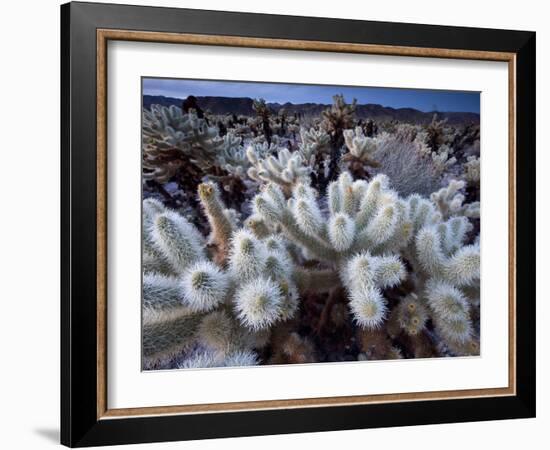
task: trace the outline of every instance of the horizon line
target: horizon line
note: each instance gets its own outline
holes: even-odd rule
[[[142,76],[142,95],[161,95],[168,97],[185,99],[188,95],[233,98],[263,98],[267,103],[314,104],[331,105],[334,94],[341,94],[346,99],[356,98],[359,105],[372,104],[395,109],[409,108],[424,112],[460,112],[480,114],[480,92],[474,91],[431,89],[408,87],[380,87],[345,85],[308,84],[302,83],[225,80],[167,78]]]
[[[358,106],[364,106],[373,105],[395,110],[411,109],[423,113],[463,113],[474,114],[480,116],[479,112],[472,111],[452,110],[435,110],[423,111],[413,107],[403,106],[405,107],[397,107],[389,106],[378,103],[357,103]],[[284,105],[288,104],[297,106],[302,105],[309,104],[325,106],[329,106],[333,103],[308,102],[296,103],[288,101],[284,103],[270,101],[266,101],[266,104],[271,104]],[[224,98],[247,99],[254,100],[260,98],[245,96],[233,96],[211,95],[198,95],[188,94],[200,98]],[[144,93],[143,96],[158,97],[163,97],[169,99],[174,99],[183,101],[187,97],[181,97],[169,96],[161,94],[150,94]]]

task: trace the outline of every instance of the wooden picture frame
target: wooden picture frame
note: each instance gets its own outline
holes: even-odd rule
[[[68,447],[337,430],[423,424],[535,417],[535,33],[530,32],[252,14],[85,3],[76,2],[61,6],[61,112],[62,118],[61,191],[62,212],[61,247],[62,262],[61,335],[61,442]],[[107,93],[107,44],[110,40],[317,51],[500,61],[508,62],[509,72],[509,259],[509,383],[507,388],[264,401],[119,409],[110,409],[107,404],[107,309],[106,305],[107,241],[106,205],[107,137],[106,97]]]

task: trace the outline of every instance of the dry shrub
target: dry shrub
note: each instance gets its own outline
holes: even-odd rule
[[[428,153],[424,152],[421,144],[416,141],[411,141],[401,140],[387,134],[385,134],[378,139],[378,147],[373,157],[380,165],[374,172],[386,174],[389,177],[391,186],[395,189],[404,197],[416,193],[424,196],[428,196],[433,192],[439,189],[441,181],[441,177],[433,163]]]

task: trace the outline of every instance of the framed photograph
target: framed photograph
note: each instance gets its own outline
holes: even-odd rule
[[[62,315],[61,442],[70,447],[535,417],[535,32],[516,31],[69,2],[61,7],[62,98]]]

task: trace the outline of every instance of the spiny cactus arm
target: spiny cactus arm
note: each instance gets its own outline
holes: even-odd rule
[[[289,239],[297,244],[303,246],[312,255],[322,261],[338,261],[339,255],[337,251],[321,240],[306,235],[297,225],[293,217],[288,212],[284,212],[281,218],[280,224],[284,233]]]
[[[399,217],[396,205],[393,203],[380,207],[366,228],[358,234],[358,245],[360,249],[375,247],[380,246],[387,242],[396,232],[399,224]]]
[[[235,351],[228,353],[225,357],[223,361],[223,367],[238,367],[258,365],[259,361],[258,355],[254,352],[249,350],[235,350]]]
[[[247,282],[257,278],[264,272],[266,265],[266,261],[268,253],[263,242],[256,238],[249,230],[241,229],[234,234],[231,240],[231,247],[229,259],[229,271],[236,281],[243,282]]]
[[[199,261],[186,269],[182,277],[181,286],[181,291],[184,303],[192,310],[196,312],[209,312],[223,302],[229,292],[230,284],[229,276],[214,264],[208,261]]]
[[[332,216],[329,221],[328,233],[330,242],[335,250],[339,252],[343,252],[350,249],[354,241],[356,233],[356,228],[354,220],[344,213],[338,213]]]
[[[400,200],[397,204],[398,218],[394,233],[392,235],[387,241],[373,249],[377,254],[397,253],[408,246],[412,239],[414,226],[407,208],[404,201]]]
[[[171,320],[149,321],[147,316],[143,316],[142,339],[142,350],[146,365],[150,365],[157,361],[161,361],[172,357],[178,353],[191,347],[195,341],[197,331],[203,316],[199,314],[188,316],[189,315],[177,316]]]
[[[344,286],[348,287],[348,290],[355,289],[359,291],[363,290],[368,286],[375,286],[376,264],[377,258],[374,257],[367,251],[356,254],[347,260],[340,268],[340,275]]]
[[[367,225],[372,218],[378,208],[382,191],[385,191],[388,187],[388,178],[384,175],[378,175],[369,182],[366,190],[360,199],[359,210],[356,216],[356,226],[361,230]]]
[[[473,228],[469,221],[464,217],[453,217],[443,224],[442,239],[444,250],[448,256],[455,253],[458,249],[462,247],[467,233]]]
[[[259,360],[257,354],[250,350],[243,349],[239,349],[226,352],[222,352],[211,349],[201,349],[203,350],[196,351],[184,359],[178,362],[177,369],[195,369],[221,367],[238,367],[255,365],[259,364]]]
[[[358,204],[353,186],[353,179],[348,172],[343,172],[338,178],[338,182],[341,194],[342,203],[340,211],[350,216],[355,216],[356,211],[356,207]]]
[[[367,329],[373,329],[381,327],[384,320],[387,314],[387,308],[386,301],[383,297],[379,289],[371,285],[359,290],[354,288],[350,293],[350,300],[349,304],[355,320],[358,325]]]
[[[226,215],[224,206],[220,198],[219,190],[215,184],[211,183],[201,183],[198,188],[198,194],[206,216],[212,229],[211,241],[216,245],[221,256],[220,261],[225,261],[225,257],[228,250],[231,236],[234,230],[233,225]]]
[[[142,297],[143,313],[149,322],[167,320],[175,316],[190,315],[193,311],[184,305],[179,282],[177,278],[156,274],[146,274],[143,276],[142,291]]]
[[[328,201],[329,211],[331,215],[333,215],[341,211],[343,203],[342,195],[339,184],[337,182],[333,182],[329,184],[328,191]]]
[[[233,318],[223,309],[216,310],[206,315],[201,322],[198,331],[198,336],[201,342],[207,346],[221,353],[226,353],[232,348],[236,325]]]
[[[281,304],[280,321],[286,321],[292,319],[296,314],[299,307],[299,294],[297,288],[293,283],[282,280],[278,283],[283,297]]]
[[[150,253],[153,255],[158,255],[159,253],[155,247],[152,237],[152,228],[154,220],[157,214],[163,213],[167,210],[160,201],[152,198],[148,198],[143,201],[142,206],[142,231],[143,253]]]
[[[267,179],[275,179],[284,180],[283,183],[289,183],[282,175],[286,165],[290,157],[290,153],[285,149],[285,151],[281,150],[278,151],[278,159],[271,155],[262,161],[260,165],[263,171],[267,172],[265,175]],[[259,171],[260,175],[263,173]]]
[[[235,295],[235,311],[241,323],[252,330],[259,330],[268,327],[281,318],[282,311],[282,307],[284,299],[280,286],[275,282],[270,279],[260,278],[251,281],[239,287]]]
[[[293,265],[291,260],[286,251],[273,250],[275,251],[268,251],[265,263],[264,275],[276,281],[283,280],[289,280],[292,272]]]
[[[144,247],[142,258],[142,270],[144,274],[158,274],[166,276],[176,276],[177,274],[174,270],[172,265],[156,251],[154,253],[146,250]]]
[[[418,234],[416,238],[416,247],[417,257],[421,266],[426,272],[432,276],[437,276],[443,273],[445,266],[446,259],[441,247],[441,238],[435,227],[424,227]]]
[[[478,244],[465,246],[458,250],[445,264],[444,273],[445,278],[459,286],[471,284],[480,279],[480,249]]]
[[[436,331],[448,346],[451,348],[463,347],[473,340],[475,340],[470,314],[470,306],[468,301],[461,291],[445,281],[436,279],[428,282],[426,286],[426,297],[431,310],[433,312],[432,317]]]
[[[405,267],[397,255],[391,255],[389,256],[375,257],[374,272],[374,283],[382,289],[397,286],[406,278],[407,274]]]
[[[354,209],[357,214],[359,213],[361,202],[365,195],[368,189],[369,183],[362,179],[358,179],[352,183],[351,189],[352,189],[354,201]]]
[[[331,269],[309,269],[302,267],[295,267],[292,276],[292,278],[301,292],[309,291],[316,292],[328,292],[340,283],[340,280],[337,272]]]
[[[245,226],[252,231],[255,236],[259,239],[265,238],[271,234],[271,230],[261,216],[253,214],[245,221]]]
[[[442,337],[446,344],[452,346],[459,345],[461,346],[471,341],[473,337],[473,330],[471,322],[469,319],[447,320],[437,316],[435,316],[433,320],[436,331]]]
[[[300,228],[306,235],[319,238],[326,233],[326,226],[325,221],[316,202],[305,198],[297,198],[293,203],[292,210],[295,221]]]
[[[369,251],[365,251],[352,256],[341,268],[341,278],[344,285],[350,290],[362,290],[370,286],[375,286],[382,289],[393,287],[399,284],[406,278],[407,274],[405,267],[397,255],[373,256]]]
[[[222,138],[220,138],[216,127],[210,127],[204,119],[200,118],[194,110],[191,110],[183,116],[186,121],[184,130],[189,132],[183,137],[183,140],[197,146],[202,148],[206,152],[208,157],[213,156],[224,146],[224,142]]]
[[[442,280],[432,279],[426,284],[426,297],[428,304],[436,316],[442,319],[450,321],[464,320],[468,318],[470,306],[466,298],[462,292],[451,284]]]
[[[442,217],[441,213],[437,212],[432,202],[416,195],[411,195],[407,200],[409,204],[409,216],[413,226],[413,233],[417,234],[420,230],[426,226],[432,225],[441,221]]]
[[[303,128],[300,129],[301,142],[299,145],[299,151],[306,165],[308,165],[312,167],[314,173],[322,178],[326,177],[326,166],[330,163],[331,143],[330,136],[323,129],[317,130],[312,127],[309,131]]]
[[[363,328],[371,329],[380,327],[388,312],[386,299],[382,295],[381,289],[398,285],[406,276],[405,267],[396,255],[380,257],[372,255],[368,252],[362,252],[350,258],[341,270],[341,279],[348,292],[350,308],[358,324]]]
[[[305,248],[318,259],[326,261],[337,261],[339,256],[337,252],[325,243],[318,239],[309,236],[301,230],[291,212],[286,207],[282,210],[271,201],[259,193],[253,200],[255,212],[264,218],[268,222],[274,222],[279,224],[284,234],[293,242]]]
[[[184,359],[178,362],[177,367],[179,369],[198,369],[220,367],[223,363],[223,354],[209,349],[209,350],[196,351],[191,354]]]
[[[144,225],[146,224],[150,225],[155,215],[164,212],[166,209],[164,205],[159,201],[153,198],[148,198],[143,201],[143,217]]]
[[[182,272],[188,266],[194,262],[204,258],[204,248],[202,236],[195,227],[182,216],[172,210],[156,215],[151,231],[151,236],[155,246],[161,253],[172,265],[176,272]]]

